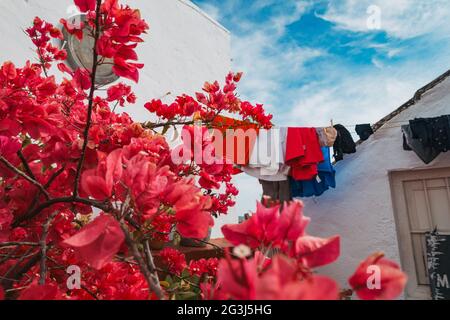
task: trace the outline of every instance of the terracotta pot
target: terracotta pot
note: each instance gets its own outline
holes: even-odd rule
[[[152,250],[162,250],[164,248],[165,244],[165,242],[164,241],[156,240],[151,240],[150,242],[149,240],[149,245]]]

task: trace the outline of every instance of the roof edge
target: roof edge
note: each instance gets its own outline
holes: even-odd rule
[[[191,1],[189,0],[177,0],[181,3],[193,9],[205,18],[211,22],[215,25],[220,29],[228,34],[231,34],[231,32],[221,24],[209,15],[199,7]]]
[[[412,98],[395,110],[383,118],[373,125],[373,131],[375,132],[396,116],[421,100],[421,99],[424,94],[432,89],[449,77],[450,77],[450,69],[417,91]]]

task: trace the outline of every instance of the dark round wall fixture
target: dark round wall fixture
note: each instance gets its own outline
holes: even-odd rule
[[[83,39],[81,42],[75,35],[71,35],[62,25],[61,28],[65,39],[60,42],[60,47],[66,49],[68,56],[66,61],[68,65],[72,70],[76,70],[78,68],[84,68],[89,70],[92,68],[93,60],[92,50],[94,45],[94,40],[91,35],[92,28],[85,23],[83,31]],[[98,66],[96,78],[96,84],[101,85],[106,85],[115,81],[119,78],[113,71],[113,59],[109,59],[105,58],[102,65]],[[75,25],[86,20],[84,15],[78,15],[67,19],[69,23]]]

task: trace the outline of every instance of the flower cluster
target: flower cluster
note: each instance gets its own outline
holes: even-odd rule
[[[237,84],[240,80],[242,75],[241,73],[229,73],[225,80],[225,84],[222,89],[218,82],[210,83],[206,82],[203,88],[203,93],[196,93],[195,98],[187,95],[182,95],[176,98],[174,102],[170,104],[165,104],[159,99],[153,100],[145,104],[146,109],[161,118],[175,123],[182,122],[187,117],[197,114],[197,118],[207,124],[214,121],[218,114],[225,112],[238,115],[243,119],[257,124],[262,127],[267,128],[272,127],[272,115],[267,115],[262,105],[259,104],[255,106],[247,101],[242,101],[236,94]]]
[[[165,248],[160,252],[160,256],[164,265],[165,265],[167,269],[171,274],[180,275],[187,265],[185,255],[178,251],[178,250],[171,248]]]
[[[67,56],[67,52],[63,49],[59,49],[50,43],[51,39],[56,39],[63,40],[63,35],[61,31],[50,23],[44,21],[38,17],[36,17],[33,22],[33,26],[27,29],[26,28],[26,32],[31,39],[34,44],[37,48],[37,53],[39,57],[41,62],[47,69],[51,67],[50,62],[57,60],[61,61],[66,60]]]
[[[193,275],[202,276],[206,275],[210,277],[216,277],[219,263],[219,259],[215,258],[212,258],[208,259],[192,260],[189,264],[189,272]]]
[[[310,219],[303,216],[303,206],[299,201],[284,205],[280,215],[280,206],[268,208],[259,203],[256,212],[250,219],[239,225],[228,225],[223,227],[223,231],[227,239],[235,245],[247,245],[256,250],[254,256],[249,259],[241,255],[239,259],[231,259],[229,255],[220,262],[216,284],[211,284],[203,287],[203,294],[210,298],[219,299],[244,299],[271,300],[275,299],[290,300],[334,300],[339,298],[339,287],[333,279],[318,275],[314,272],[314,268],[330,264],[339,257],[340,252],[338,236],[327,239],[312,237],[305,232]],[[383,254],[375,254],[363,262],[349,280],[349,284],[361,299],[393,299],[399,296],[402,292],[406,283],[406,276],[395,263],[383,258]],[[376,290],[370,290],[367,286],[367,282],[370,275],[367,271],[369,266],[377,266],[380,270],[381,281],[382,285]],[[277,254],[270,254],[273,249],[278,249]]]

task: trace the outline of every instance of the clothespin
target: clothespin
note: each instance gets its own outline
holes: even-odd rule
[[[200,112],[196,111],[198,112],[195,112],[193,116],[193,120],[196,121],[196,122],[201,120],[201,117]]]
[[[334,127],[333,119],[331,119],[330,124],[331,122],[331,127]]]

